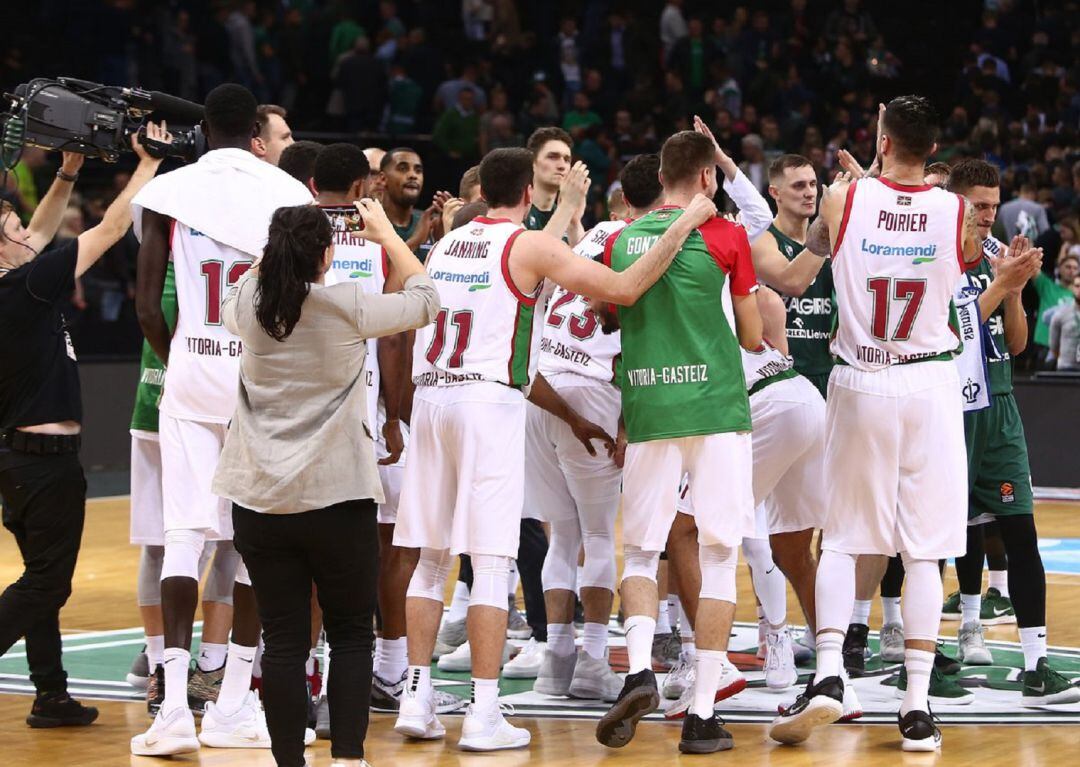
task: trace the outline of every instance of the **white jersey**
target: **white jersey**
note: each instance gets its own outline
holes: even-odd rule
[[[572,373],[595,381],[610,382],[614,379],[616,363],[621,351],[620,333],[603,334],[598,317],[589,309],[589,299],[559,287],[554,292],[545,316],[540,351],[539,370],[546,378],[563,373]],[[593,258],[602,254],[608,241],[628,225],[628,220],[603,221],[587,233],[573,250],[582,257]]]
[[[221,306],[224,296],[250,267],[253,260],[250,255],[220,243],[175,220],[170,235],[170,249],[174,266],[179,317],[171,342],[160,412],[178,419],[214,423],[228,423],[234,412],[238,393],[239,367],[242,345],[240,339],[223,326]]]
[[[902,186],[876,177],[850,183],[832,264],[839,322],[830,349],[842,362],[865,371],[876,371],[895,364],[952,355],[961,343],[952,323],[954,316],[951,298],[964,267],[962,245],[964,206],[962,197],[932,186]]]
[[[417,331],[413,355],[412,376],[416,386],[448,386],[485,381],[519,387],[528,386],[536,367],[542,322],[533,319],[540,286],[530,295],[522,294],[512,281],[509,272],[509,257],[512,244],[525,228],[508,220],[478,217],[440,239],[430,251],[425,266],[440,295],[442,307],[433,323]]]
[[[378,295],[383,293],[388,270],[385,252],[381,245],[365,239],[358,233],[348,231],[344,216],[330,211],[329,215],[334,228],[333,239],[335,249],[332,264],[325,277],[326,284],[331,285],[346,282],[360,282],[365,293]],[[368,423],[372,434],[377,440],[378,406],[380,387],[380,373],[377,354],[377,339],[371,337],[367,342],[367,356],[365,364],[368,407]],[[333,209],[339,206],[323,206]]]
[[[763,339],[761,350],[753,352],[740,348],[745,381],[748,392],[752,391],[756,385],[768,379],[794,369],[794,362],[792,357],[784,354]]]

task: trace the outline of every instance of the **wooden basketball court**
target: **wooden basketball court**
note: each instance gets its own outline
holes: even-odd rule
[[[736,741],[736,751],[711,757],[780,766],[855,763],[867,767],[895,763],[997,766],[1056,764],[1073,758],[1080,739],[1080,716],[1071,725],[952,725],[943,727],[944,749],[942,756],[906,754],[899,750],[896,727],[852,724],[829,727],[801,748],[782,747],[767,740],[762,724],[731,724]],[[453,749],[462,718],[445,716],[449,736],[445,743],[406,744],[392,731],[393,717],[374,714],[367,742],[368,758],[375,767],[465,765],[626,765],[703,762],[707,757],[682,757],[677,753],[678,723],[643,723],[633,744],[619,751],[606,750],[594,741],[594,720],[516,718],[514,723],[529,727],[534,739],[529,751],[468,755]],[[72,597],[60,618],[66,634],[137,627],[139,619],[134,597],[138,550],[127,543],[127,498],[93,500],[89,503],[83,546]],[[23,723],[32,699],[22,695],[0,695],[0,725],[5,737],[0,764],[20,767],[149,765],[166,763],[161,760],[129,756],[128,739],[149,725],[144,705],[136,702],[94,702],[102,710],[98,723],[84,730],[31,730]],[[1080,648],[1080,575],[1048,574],[1048,625],[1051,645]],[[1042,538],[1080,538],[1080,504],[1039,503],[1036,519]],[[204,749],[200,754],[172,758],[174,764],[250,767],[273,767],[270,752]],[[0,583],[10,583],[22,570],[13,538],[4,534],[0,538]],[[740,566],[738,620],[754,621],[754,602],[746,566]],[[310,765],[329,766],[329,744],[321,741],[308,751]],[[988,628],[987,638],[1016,641],[1015,626]],[[789,614],[795,619],[796,600],[789,594]],[[871,626],[881,625],[876,602]],[[946,589],[956,588],[950,571]],[[945,624],[944,632],[955,632],[955,624]]]

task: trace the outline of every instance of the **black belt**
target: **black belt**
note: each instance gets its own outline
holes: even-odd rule
[[[78,452],[81,446],[81,435],[60,435],[33,433],[16,430],[0,430],[0,447],[5,447],[11,450],[28,454],[45,455],[53,455],[74,453]]]

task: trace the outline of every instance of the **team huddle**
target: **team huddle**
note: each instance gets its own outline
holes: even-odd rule
[[[132,433],[132,542],[143,547],[138,593],[148,641],[131,681],[145,684],[153,726],[131,740],[132,754],[166,756],[200,747],[270,748],[259,696],[259,630],[249,578],[232,544],[232,518],[211,484],[238,393],[240,342],[222,325],[221,300],[260,254],[274,209],[315,202],[334,224],[334,252],[326,283],[354,281],[375,295],[402,288],[380,245],[364,238],[353,202],[367,196],[381,201],[402,240],[421,256],[442,303],[434,322],[415,332],[367,340],[367,425],[375,443],[384,500],[379,506],[378,624],[370,708],[396,714],[394,730],[410,740],[446,738],[440,715],[465,708],[458,746],[470,752],[528,747],[531,732],[508,722],[498,702],[499,676],[535,678],[536,693],[611,703],[595,730],[598,742],[613,749],[629,744],[641,719],[667,700],[665,716],[683,719],[679,751],[709,754],[735,745],[714,706],[747,687],[727,653],[735,612],[739,549],[750,566],[760,620],[765,682],[773,690],[795,687],[799,662],[817,654],[813,679],[768,728],[778,743],[802,743],[815,727],[862,714],[849,679],[862,671],[866,616],[858,611],[889,557],[907,580],[882,632],[882,659],[902,663],[898,720],[904,750],[933,751],[942,743],[930,706],[970,703],[936,646],[944,599],[940,562],[978,552],[977,581],[961,578],[961,662],[990,663],[979,625],[983,527],[995,520],[1009,556],[1009,577],[1024,652],[1023,703],[1045,705],[1080,701],[1080,691],[1046,664],[1045,578],[1037,551],[1023,431],[1011,392],[1011,355],[1026,332],[1019,292],[1040,268],[1042,253],[1021,235],[1004,244],[989,236],[999,200],[997,168],[978,159],[930,173],[937,119],[926,98],[906,95],[881,108],[876,165],[866,172],[851,161],[821,196],[811,160],[786,153],[769,168],[769,203],[719,146],[703,120],[626,164],[609,202],[612,219],[582,230],[589,175],[563,130],[542,127],[523,149],[495,149],[463,177],[459,196],[438,192],[429,211],[417,211],[423,168],[416,151],[292,145],[278,158],[229,147],[150,182],[132,203],[139,248],[139,316],[147,337]],[[307,742],[330,735],[333,719],[326,694],[334,641],[320,641],[321,615],[313,593]],[[618,588],[630,669],[621,677],[608,664],[608,626]],[[218,146],[239,146],[245,127],[207,99],[207,125]],[[470,700],[436,689],[432,661],[444,670],[472,672]],[[512,607],[518,577],[538,582],[526,624]],[[786,584],[798,597],[807,631],[797,638],[787,626]],[[214,162],[243,170],[236,184],[213,187]],[[192,624],[203,578],[200,656],[191,659]],[[444,616],[446,581],[459,554],[462,574]],[[721,185],[739,214],[719,214],[713,201]],[[282,114],[260,114],[264,136],[282,128]],[[623,573],[616,572],[616,520],[621,522]],[[507,636],[533,640],[512,660]],[[532,567],[537,535],[547,551]]]

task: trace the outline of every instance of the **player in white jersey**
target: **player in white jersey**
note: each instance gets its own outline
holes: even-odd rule
[[[951,325],[953,291],[962,272],[981,259],[973,208],[961,197],[924,183],[925,162],[935,149],[936,114],[926,98],[905,95],[890,102],[883,113],[878,139],[882,176],[835,184],[821,204],[822,215],[809,232],[807,247],[820,254],[831,250],[821,242],[824,229],[831,245],[839,324],[831,347],[838,363],[830,378],[826,434],[827,517],[817,578],[817,672],[802,696],[770,726],[770,737],[789,744],[804,741],[815,726],[837,720],[842,712],[842,642],[854,602],[855,562],[857,554],[902,555],[908,576],[904,596],[906,692],[898,717],[904,750],[933,751],[940,747],[941,735],[929,712],[928,695],[940,618],[942,591],[937,559],[964,554],[966,465],[962,414],[954,356],[961,344]]]
[[[547,642],[534,690],[547,695],[615,701],[623,682],[607,663],[607,625],[613,602],[615,579],[614,525],[620,499],[621,469],[609,457],[588,455],[562,422],[538,407],[529,404],[526,428],[525,490],[529,511],[550,525],[550,540],[542,574],[547,616]],[[576,410],[611,433],[617,432],[621,413],[621,395],[617,379],[621,344],[619,334],[593,312],[588,298],[558,287],[553,294],[544,321],[538,368],[551,385]],[[642,215],[658,204],[663,191],[659,181],[659,156],[651,154],[633,158],[620,173],[622,187],[632,207],[630,218]],[[573,252],[593,260],[602,255],[607,242],[628,224],[627,218],[601,222],[583,236]],[[584,641],[581,651],[576,651],[573,621],[576,592],[580,593],[584,614]],[[584,563],[578,572],[579,553],[584,549]]]
[[[684,215],[632,268],[618,275],[598,263],[577,256],[566,245],[541,232],[525,232],[521,223],[531,204],[532,153],[522,149],[499,149],[488,154],[480,165],[481,187],[490,212],[444,237],[432,250],[426,268],[440,290],[443,307],[434,324],[417,332],[413,369],[416,386],[410,449],[395,535],[396,545],[422,549],[407,595],[409,675],[395,730],[415,738],[441,738],[446,732],[435,715],[430,678],[430,663],[443,602],[443,589],[453,553],[469,553],[475,573],[467,622],[472,656],[473,700],[463,724],[460,745],[469,751],[524,747],[529,743],[529,731],[509,726],[498,709],[497,677],[505,638],[509,560],[517,554],[519,525],[524,501],[525,401],[521,389],[532,384],[541,324],[533,318],[535,300],[545,278],[569,290],[619,304],[633,303],[666,269],[682,241],[716,209],[705,197],[697,198]],[[611,439],[598,427],[578,423],[578,436]],[[565,403],[537,378],[536,385],[565,407]]]
[[[251,584],[237,586],[234,596],[234,628],[217,703],[207,703],[200,737],[196,740],[194,719],[188,708],[187,688],[191,633],[198,593],[198,563],[205,540],[232,539],[231,511],[210,489],[227,426],[235,407],[241,342],[222,326],[221,303],[228,289],[262,252],[271,215],[277,207],[309,203],[310,195],[298,181],[249,152],[256,121],[256,101],[249,91],[233,83],[214,88],[205,101],[205,128],[210,151],[197,162],[166,174],[147,186],[132,203],[136,234],[141,238],[136,302],[141,328],[155,352],[167,366],[160,415],[165,552],[162,568],[162,603],[165,632],[163,703],[149,731],[131,740],[133,754],[160,756],[197,750],[199,745],[270,748],[269,738],[256,693],[248,693],[259,630]],[[175,272],[179,320],[171,337],[161,311],[161,293],[170,252]]]
[[[372,706],[378,710],[396,711],[407,669],[405,606],[406,591],[415,561],[414,552],[392,545],[409,429],[400,420],[401,395],[407,373],[404,334],[367,340],[367,422],[372,434],[385,500],[378,508],[380,547],[379,576],[379,635],[376,640],[373,674]],[[316,200],[332,220],[335,249],[333,262],[326,274],[327,284],[350,281],[360,282],[368,293],[379,294],[389,292],[389,264],[382,246],[365,238],[353,201],[367,196],[370,176],[366,154],[353,144],[340,143],[323,147],[315,161],[312,182],[317,193]],[[319,699],[318,715],[327,728],[317,727],[319,734],[328,736],[329,716],[325,683]],[[439,693],[439,711],[455,710],[465,704],[458,696]],[[324,656],[324,672],[329,674],[329,649]],[[389,376],[380,375],[385,367]]]

